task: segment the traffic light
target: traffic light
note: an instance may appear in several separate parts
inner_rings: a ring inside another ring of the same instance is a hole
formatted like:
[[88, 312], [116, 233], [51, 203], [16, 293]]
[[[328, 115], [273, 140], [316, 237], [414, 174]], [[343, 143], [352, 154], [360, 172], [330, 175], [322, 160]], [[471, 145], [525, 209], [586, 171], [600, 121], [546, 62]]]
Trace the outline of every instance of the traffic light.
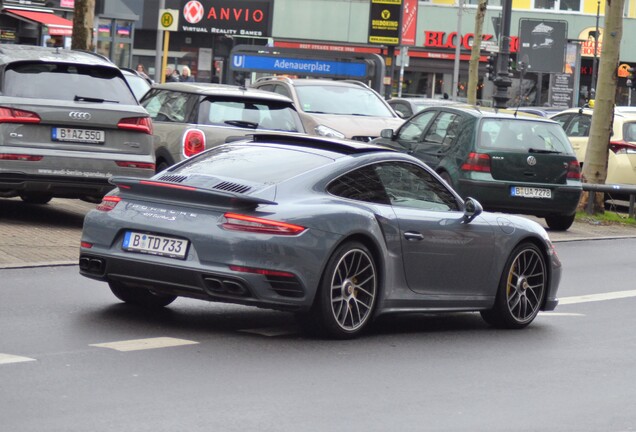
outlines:
[[632, 88], [634, 84], [633, 82], [634, 78], [634, 72], [636, 72], [636, 68], [629, 67], [627, 70], [629, 74], [626, 81], [626, 85], [628, 88]]
[[497, 55], [494, 53], [490, 53], [487, 60], [486, 71], [488, 80], [492, 81], [495, 79], [496, 73], [496, 67]]
[[509, 76], [513, 76], [513, 72], [515, 68], [515, 63], [513, 59], [509, 57], [508, 60], [508, 66], [507, 71]]

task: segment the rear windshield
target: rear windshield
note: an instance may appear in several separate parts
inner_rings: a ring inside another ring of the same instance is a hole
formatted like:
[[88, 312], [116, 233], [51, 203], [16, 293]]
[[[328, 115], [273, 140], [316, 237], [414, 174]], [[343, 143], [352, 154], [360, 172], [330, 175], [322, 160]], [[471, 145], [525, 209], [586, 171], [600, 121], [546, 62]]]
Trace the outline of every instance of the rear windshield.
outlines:
[[370, 89], [362, 87], [350, 87], [331, 85], [326, 84], [324, 85], [300, 85], [296, 86], [298, 98], [303, 111], [309, 113], [321, 113], [341, 115], [352, 115], [386, 117], [395, 117], [391, 110], [385, 105], [380, 97]]
[[292, 108], [290, 103], [284, 103], [273, 101], [228, 99], [206, 98], [200, 103], [198, 124], [232, 126], [256, 129], [262, 129], [295, 132], [304, 132], [297, 112]]
[[3, 95], [25, 98], [30, 98], [60, 100], [83, 100], [89, 102], [115, 103], [137, 105], [136, 100], [120, 72], [114, 67], [39, 62], [27, 63], [21, 62], [9, 66], [5, 71], [3, 89]]
[[518, 119], [483, 119], [478, 132], [478, 148], [508, 150], [526, 152], [531, 150], [555, 152], [569, 154], [573, 153], [570, 143], [565, 133], [560, 125], [556, 123], [542, 122]]
[[334, 161], [327, 157], [305, 152], [299, 149], [240, 145], [218, 147], [190, 160], [173, 172], [186, 175], [193, 174], [201, 174], [224, 177], [263, 184], [275, 184], [294, 177], [302, 173], [327, 164]]

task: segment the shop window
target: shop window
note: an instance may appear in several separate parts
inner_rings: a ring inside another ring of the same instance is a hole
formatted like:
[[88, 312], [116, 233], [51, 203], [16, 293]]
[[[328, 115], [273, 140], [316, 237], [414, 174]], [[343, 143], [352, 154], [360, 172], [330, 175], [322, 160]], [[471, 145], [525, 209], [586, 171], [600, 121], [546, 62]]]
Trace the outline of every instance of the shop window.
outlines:
[[561, 11], [570, 11], [579, 12], [582, 10], [581, 5], [581, 0], [534, 0], [534, 9], [539, 9]]

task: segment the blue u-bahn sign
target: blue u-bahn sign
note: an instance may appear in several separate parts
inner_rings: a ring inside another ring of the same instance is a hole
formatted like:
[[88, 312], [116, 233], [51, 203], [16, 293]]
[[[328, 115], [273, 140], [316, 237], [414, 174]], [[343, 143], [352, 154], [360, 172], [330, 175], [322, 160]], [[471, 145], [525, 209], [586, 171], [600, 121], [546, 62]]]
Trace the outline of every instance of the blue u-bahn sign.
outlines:
[[343, 61], [316, 59], [305, 59], [274, 56], [268, 56], [244, 54], [232, 54], [232, 69], [257, 72], [279, 73], [305, 75], [314, 75], [336, 77], [361, 78], [367, 76], [367, 63], [363, 61]]

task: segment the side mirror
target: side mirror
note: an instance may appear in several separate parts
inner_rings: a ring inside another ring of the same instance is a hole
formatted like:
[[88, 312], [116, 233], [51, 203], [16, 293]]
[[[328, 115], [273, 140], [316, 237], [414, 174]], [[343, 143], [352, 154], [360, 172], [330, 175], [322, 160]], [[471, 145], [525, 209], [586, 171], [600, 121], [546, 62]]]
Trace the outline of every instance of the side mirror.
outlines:
[[393, 140], [394, 136], [394, 131], [391, 129], [382, 129], [381, 132], [380, 136], [383, 138], [391, 140]]
[[481, 204], [473, 198], [469, 197], [464, 201], [464, 214], [462, 219], [462, 223], [469, 223], [473, 220], [480, 214], [483, 212], [483, 208]]

